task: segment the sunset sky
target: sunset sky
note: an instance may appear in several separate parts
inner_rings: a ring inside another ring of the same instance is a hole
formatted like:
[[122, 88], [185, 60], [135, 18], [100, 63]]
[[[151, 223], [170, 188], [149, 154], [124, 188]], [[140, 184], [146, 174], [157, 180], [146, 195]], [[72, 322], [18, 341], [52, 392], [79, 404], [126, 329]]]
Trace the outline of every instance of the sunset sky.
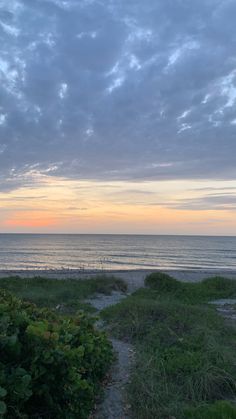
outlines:
[[0, 232], [188, 234], [236, 235], [236, 0], [0, 0]]

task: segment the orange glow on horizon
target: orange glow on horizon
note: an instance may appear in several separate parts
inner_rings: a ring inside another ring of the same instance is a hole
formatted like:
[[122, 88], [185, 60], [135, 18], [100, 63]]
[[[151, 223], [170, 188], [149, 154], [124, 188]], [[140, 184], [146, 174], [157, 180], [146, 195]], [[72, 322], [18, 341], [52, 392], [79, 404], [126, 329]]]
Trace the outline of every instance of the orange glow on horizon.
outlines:
[[8, 227], [23, 228], [34, 228], [39, 229], [41, 228], [54, 226], [56, 223], [54, 219], [50, 217], [45, 216], [44, 214], [38, 213], [33, 213], [29, 212], [25, 213], [19, 213], [15, 212], [17, 213], [12, 214], [10, 218], [5, 220], [3, 224], [4, 225]]
[[235, 223], [232, 217], [225, 221], [225, 214], [220, 214], [219, 211], [195, 211], [171, 209], [160, 207], [154, 208], [146, 206], [142, 206], [134, 207], [130, 205], [124, 206], [118, 211], [115, 206], [105, 204], [102, 208], [81, 213], [76, 213], [72, 214], [65, 211], [59, 211], [35, 212], [13, 212], [2, 224], [3, 226], [19, 230], [34, 231], [39, 232], [43, 229], [54, 232], [59, 231], [61, 227], [65, 228], [65, 231], [77, 233], [82, 232], [108, 232], [113, 230], [117, 233], [122, 233], [129, 232], [140, 233], [144, 225], [148, 234], [165, 234], [166, 230], [170, 235], [172, 231], [178, 234], [185, 234], [188, 226], [192, 228], [194, 234], [198, 234], [200, 226], [208, 225], [208, 220], [210, 220], [210, 227], [215, 230], [218, 226], [221, 219], [224, 226], [228, 225], [232, 228]]
[[[73, 181], [59, 178], [51, 178], [43, 176], [41, 184], [30, 188], [23, 188], [7, 193], [0, 193], [0, 232], [76, 233], [165, 234], [189, 234], [236, 235], [236, 211], [226, 207], [214, 209], [203, 205], [202, 209], [197, 206], [192, 208], [190, 203], [201, 200], [202, 196], [207, 196], [206, 185], [214, 189], [216, 185], [203, 182], [170, 181], [162, 182], [142, 182], [138, 183], [120, 182]], [[217, 186], [225, 189], [225, 181]], [[232, 188], [233, 182], [227, 184]], [[189, 201], [190, 208], [186, 208]]]

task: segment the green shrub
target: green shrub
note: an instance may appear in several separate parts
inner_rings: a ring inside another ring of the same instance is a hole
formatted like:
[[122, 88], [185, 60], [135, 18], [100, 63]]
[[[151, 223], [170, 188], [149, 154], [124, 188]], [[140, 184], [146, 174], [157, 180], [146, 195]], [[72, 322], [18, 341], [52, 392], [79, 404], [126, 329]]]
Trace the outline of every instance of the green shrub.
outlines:
[[204, 291], [209, 294], [209, 296], [213, 295], [216, 299], [219, 294], [220, 299], [221, 298], [225, 298], [229, 297], [234, 296], [236, 295], [236, 282], [235, 280], [221, 277], [214, 276], [216, 277], [211, 277], [206, 279], [201, 282], [201, 286]]
[[209, 405], [201, 406], [197, 408], [187, 409], [185, 413], [185, 418], [188, 419], [236, 419], [236, 406], [230, 403], [225, 401], [220, 401], [222, 402], [217, 402], [211, 405]]
[[153, 289], [157, 290], [161, 292], [170, 292], [177, 291], [181, 288], [182, 284], [174, 278], [167, 274], [161, 272], [157, 272], [149, 275], [145, 278], [145, 285]]
[[145, 285], [154, 292], [151, 296], [157, 299], [158, 295], [169, 296], [171, 299], [176, 298], [180, 301], [192, 304], [197, 304], [201, 302], [208, 302], [215, 299], [222, 298], [236, 298], [236, 280], [220, 277], [213, 277], [194, 283], [188, 282], [181, 282], [164, 273], [159, 272], [148, 275], [145, 280]]
[[100, 387], [100, 382], [103, 378], [112, 361], [112, 349], [104, 334], [94, 329], [94, 320], [81, 313], [72, 320], [61, 316], [47, 309], [40, 309], [29, 303], [23, 302], [5, 291], [0, 290], [0, 417], [9, 418], [40, 418], [71, 419], [78, 418], [83, 419], [87, 418], [93, 406], [95, 397]]

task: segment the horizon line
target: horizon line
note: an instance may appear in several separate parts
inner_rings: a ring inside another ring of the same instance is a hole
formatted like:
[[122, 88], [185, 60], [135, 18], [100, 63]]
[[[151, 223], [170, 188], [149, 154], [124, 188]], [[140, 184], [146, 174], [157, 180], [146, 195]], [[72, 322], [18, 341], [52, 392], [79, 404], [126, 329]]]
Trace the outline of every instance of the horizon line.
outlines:
[[27, 232], [0, 232], [0, 235], [54, 235], [56, 236], [59, 235], [82, 236], [135, 236], [166, 237], [223, 237], [236, 238], [236, 235], [228, 235], [220, 234], [222, 235], [198, 234], [167, 234], [163, 233], [161, 234], [139, 233], [71, 233], [59, 232], [49, 233]]

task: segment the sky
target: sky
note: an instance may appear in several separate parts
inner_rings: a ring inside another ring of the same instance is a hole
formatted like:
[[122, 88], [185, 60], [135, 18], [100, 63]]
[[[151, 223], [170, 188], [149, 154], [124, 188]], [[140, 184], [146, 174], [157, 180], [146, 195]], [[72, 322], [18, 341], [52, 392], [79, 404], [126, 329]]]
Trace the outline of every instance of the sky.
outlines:
[[0, 0], [0, 232], [104, 233], [236, 235], [236, 1], [229, 0]]

